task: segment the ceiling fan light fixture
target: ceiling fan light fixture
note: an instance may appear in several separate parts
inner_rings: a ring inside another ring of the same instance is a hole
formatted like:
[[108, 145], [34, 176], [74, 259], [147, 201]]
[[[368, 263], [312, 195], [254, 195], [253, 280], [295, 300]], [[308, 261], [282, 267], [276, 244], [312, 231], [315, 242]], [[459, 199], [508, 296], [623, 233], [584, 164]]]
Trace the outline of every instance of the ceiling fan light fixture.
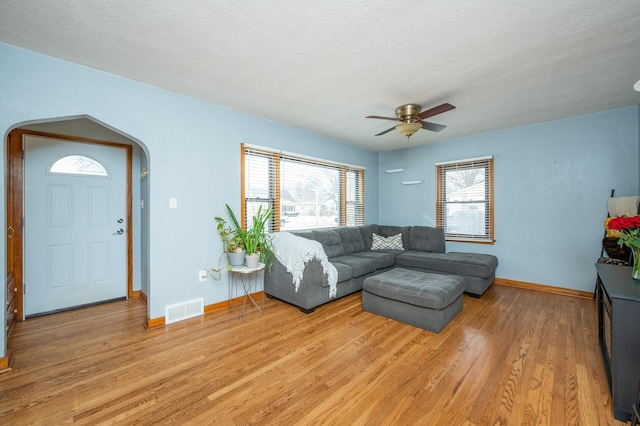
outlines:
[[416, 104], [408, 104], [400, 106], [396, 110], [396, 117], [374, 116], [368, 116], [365, 118], [389, 120], [401, 123], [389, 128], [375, 135], [376, 136], [384, 135], [394, 130], [394, 129], [408, 138], [421, 129], [437, 132], [443, 130], [447, 126], [430, 122], [424, 120], [433, 116], [455, 109], [455, 107], [447, 102], [421, 112], [421, 106]]
[[402, 123], [396, 126], [395, 127], [396, 130], [403, 135], [409, 138], [411, 136], [421, 129], [422, 127], [421, 123], [416, 123], [411, 122], [407, 123]]

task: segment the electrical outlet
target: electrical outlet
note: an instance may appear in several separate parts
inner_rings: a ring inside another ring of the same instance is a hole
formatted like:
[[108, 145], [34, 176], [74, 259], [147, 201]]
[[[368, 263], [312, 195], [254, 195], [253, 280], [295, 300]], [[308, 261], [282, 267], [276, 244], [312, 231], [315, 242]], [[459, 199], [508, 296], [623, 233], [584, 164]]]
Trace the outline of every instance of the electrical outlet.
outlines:
[[207, 270], [203, 269], [201, 270], [199, 270], [199, 282], [203, 282], [207, 281], [208, 275], [208, 274]]

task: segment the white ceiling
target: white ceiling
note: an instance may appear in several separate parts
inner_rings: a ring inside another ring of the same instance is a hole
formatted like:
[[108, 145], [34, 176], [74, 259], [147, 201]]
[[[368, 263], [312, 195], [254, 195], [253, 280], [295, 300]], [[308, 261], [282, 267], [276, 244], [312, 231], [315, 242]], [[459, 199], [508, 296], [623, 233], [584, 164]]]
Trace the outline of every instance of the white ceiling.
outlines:
[[306, 2], [295, 0], [252, 1], [244, 0], [139, 1], [67, 0], [3, 0], [0, 4], [0, 41], [198, 98], [375, 151], [390, 150], [407, 147], [407, 139], [394, 131], [382, 136], [372, 136], [395, 123], [364, 118], [368, 115], [394, 116], [396, 106], [416, 102], [426, 109], [448, 101], [458, 108], [429, 120], [449, 126], [440, 133], [421, 130], [409, 140], [412, 146], [545, 121], [639, 104], [640, 96], [632, 87], [640, 78], [640, 0], [626, 0], [449, 1], [426, 0], [393, 1], [377, 0], [337, 0]]

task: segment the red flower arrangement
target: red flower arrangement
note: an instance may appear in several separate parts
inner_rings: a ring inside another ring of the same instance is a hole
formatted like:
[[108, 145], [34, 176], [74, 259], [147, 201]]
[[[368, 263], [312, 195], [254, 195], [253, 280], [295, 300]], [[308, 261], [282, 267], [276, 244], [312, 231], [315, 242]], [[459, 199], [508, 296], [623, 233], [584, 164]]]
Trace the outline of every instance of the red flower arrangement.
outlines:
[[613, 230], [621, 231], [621, 236], [617, 243], [621, 246], [625, 245], [629, 247], [640, 247], [640, 216], [629, 217], [624, 216], [612, 218], [608, 223], [608, 227]]
[[632, 278], [636, 280], [640, 280], [640, 216], [628, 217], [615, 217], [608, 222], [608, 226], [610, 229], [620, 231], [620, 236], [618, 243], [620, 246], [625, 245], [631, 248], [633, 256]]

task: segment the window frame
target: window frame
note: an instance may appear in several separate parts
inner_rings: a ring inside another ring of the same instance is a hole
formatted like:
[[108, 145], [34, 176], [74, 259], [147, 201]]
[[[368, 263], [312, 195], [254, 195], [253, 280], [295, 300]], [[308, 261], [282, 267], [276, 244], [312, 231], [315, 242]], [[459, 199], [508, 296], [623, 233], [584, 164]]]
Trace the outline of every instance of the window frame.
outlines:
[[[241, 148], [241, 225], [245, 230], [249, 219], [247, 215], [247, 207], [249, 202], [262, 202], [273, 207], [273, 212], [270, 225], [270, 232], [279, 232], [281, 224], [281, 165], [282, 161], [295, 161], [314, 166], [330, 168], [339, 171], [339, 226], [352, 226], [363, 225], [365, 214], [364, 186], [365, 182], [364, 167], [329, 161], [301, 155], [242, 143]], [[270, 170], [269, 194], [268, 198], [247, 198], [246, 189], [247, 155], [265, 156], [270, 158], [269, 166]], [[348, 200], [348, 182], [350, 177], [355, 177], [355, 200]], [[350, 206], [354, 212], [354, 224], [347, 225], [348, 217], [347, 211]], [[315, 228], [301, 228], [300, 230]]]
[[[111, 176], [109, 171], [101, 162], [94, 158], [81, 154], [69, 154], [60, 157], [48, 165], [46, 173], [54, 175], [66, 175], [103, 178], [110, 178]], [[77, 165], [74, 169], [69, 167], [74, 163], [78, 163], [81, 161], [85, 161], [88, 166], [82, 168]], [[95, 168], [99, 169], [97, 171], [93, 170]], [[65, 170], [60, 170], [61, 167]]]
[[[445, 240], [455, 242], [464, 242], [484, 244], [495, 244], [494, 233], [495, 228], [494, 217], [494, 160], [493, 156], [482, 157], [444, 162], [436, 163], [436, 226], [445, 230]], [[476, 168], [485, 168], [484, 201], [480, 200], [472, 201], [476, 203], [484, 202], [485, 208], [485, 234], [479, 235], [460, 233], [446, 233], [446, 208], [448, 204], [455, 204], [466, 203], [462, 201], [452, 202], [446, 201], [447, 194], [446, 187], [446, 172], [453, 170], [475, 169]]]

